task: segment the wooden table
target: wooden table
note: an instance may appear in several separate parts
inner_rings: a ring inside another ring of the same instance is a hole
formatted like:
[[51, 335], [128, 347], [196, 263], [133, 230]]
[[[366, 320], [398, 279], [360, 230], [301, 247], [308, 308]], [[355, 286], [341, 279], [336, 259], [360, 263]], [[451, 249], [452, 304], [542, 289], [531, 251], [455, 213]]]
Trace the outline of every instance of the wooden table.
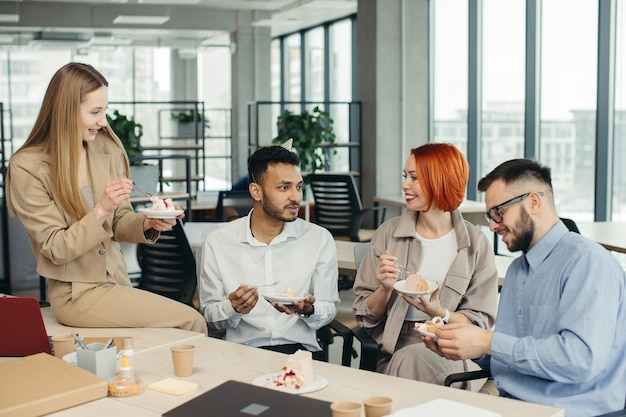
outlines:
[[[464, 200], [459, 207], [460, 212], [463, 214], [464, 218], [473, 224], [478, 225], [483, 225], [488, 226], [488, 223], [485, 217], [485, 210], [486, 212], [485, 204], [482, 202], [471, 200]], [[387, 205], [387, 206], [403, 208], [406, 206], [406, 201], [404, 195], [397, 195], [393, 196], [375, 196], [373, 199], [375, 205]]]
[[58, 322], [49, 306], [41, 309], [47, 333], [50, 336], [58, 334], [66, 334], [75, 332], [84, 337], [132, 337], [134, 340], [134, 348], [135, 352], [147, 351], [161, 347], [165, 347], [180, 344], [192, 343], [199, 339], [206, 338], [203, 334], [175, 328], [81, 328], [66, 326]]
[[[107, 415], [159, 416], [163, 413], [228, 380], [250, 383], [258, 376], [278, 372], [285, 362], [286, 355], [211, 338], [202, 338], [194, 342], [196, 349], [194, 372], [192, 376], [180, 379], [196, 383], [198, 390], [177, 397], [146, 389], [139, 395], [122, 398], [109, 397], [69, 409], [51, 415], [68, 417], [89, 415], [93, 417]], [[302, 395], [330, 402], [342, 400], [360, 401], [368, 395], [384, 395], [392, 397], [394, 401], [393, 410], [411, 407], [436, 398], [443, 398], [500, 413], [504, 417], [564, 417], [564, 411], [555, 408], [430, 384], [317, 361], [314, 365], [315, 373], [327, 379], [329, 383], [327, 387], [318, 391]], [[136, 353], [134, 361], [136, 375], [146, 385], [167, 378], [175, 378], [169, 348], [160, 347], [155, 349]], [[207, 415], [211, 414], [208, 408]]]
[[626, 253], [626, 223], [622, 222], [586, 222], [576, 223], [582, 235], [600, 244], [610, 251], [614, 251], [622, 253]]

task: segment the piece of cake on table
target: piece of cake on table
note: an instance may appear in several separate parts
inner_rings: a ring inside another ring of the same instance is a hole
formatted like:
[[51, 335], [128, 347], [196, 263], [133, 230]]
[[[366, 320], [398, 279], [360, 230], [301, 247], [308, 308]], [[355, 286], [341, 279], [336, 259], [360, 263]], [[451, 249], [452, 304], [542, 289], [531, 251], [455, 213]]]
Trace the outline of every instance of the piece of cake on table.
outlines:
[[312, 353], [305, 350], [297, 350], [294, 354], [289, 355], [285, 365], [279, 374], [268, 378], [264, 386], [269, 388], [278, 389], [293, 389], [298, 390], [312, 384], [314, 379]]

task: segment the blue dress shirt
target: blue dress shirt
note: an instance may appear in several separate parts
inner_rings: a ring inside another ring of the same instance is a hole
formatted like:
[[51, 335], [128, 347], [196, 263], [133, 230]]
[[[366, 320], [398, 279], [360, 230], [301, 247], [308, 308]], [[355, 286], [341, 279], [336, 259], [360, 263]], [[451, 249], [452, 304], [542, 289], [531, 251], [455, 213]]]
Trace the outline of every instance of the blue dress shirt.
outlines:
[[626, 277], [623, 269], [611, 253], [589, 239], [570, 231], [559, 222], [524, 255], [516, 259], [508, 269], [502, 291], [491, 348], [490, 367], [495, 384], [502, 393], [526, 401], [544, 404], [565, 409], [567, 417], [585, 417], [622, 409], [626, 398], [626, 311], [625, 288]]

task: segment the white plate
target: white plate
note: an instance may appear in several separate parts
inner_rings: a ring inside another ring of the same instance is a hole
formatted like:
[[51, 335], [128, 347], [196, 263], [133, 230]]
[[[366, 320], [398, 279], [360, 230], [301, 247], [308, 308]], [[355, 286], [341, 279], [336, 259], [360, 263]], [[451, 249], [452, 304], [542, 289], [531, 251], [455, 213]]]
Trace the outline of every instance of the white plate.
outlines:
[[424, 292], [420, 292], [410, 291], [405, 288], [406, 280], [402, 280], [394, 282], [394, 288], [398, 291], [404, 294], [412, 296], [427, 295], [431, 293], [438, 288], [437, 283], [429, 280], [427, 282], [429, 286], [429, 290]]
[[168, 210], [162, 211], [152, 210], [148, 208], [139, 208], [136, 212], [144, 214], [147, 218], [167, 219], [171, 219], [175, 218], [184, 212], [184, 210], [174, 210], [172, 211]]
[[[276, 389], [274, 390], [295, 394], [302, 394], [314, 392], [320, 390], [324, 388], [328, 385], [328, 380], [324, 377], [318, 375], [314, 375], [314, 379], [311, 384], [300, 389], [296, 389], [282, 388], [273, 386], [269, 386], [266, 388]], [[268, 379], [276, 376], [280, 375], [280, 372], [262, 375], [257, 377], [252, 381], [252, 385], [264, 387]]]
[[296, 296], [294, 297], [286, 296], [278, 294], [263, 294], [263, 297], [267, 300], [271, 302], [278, 303], [286, 305], [290, 305], [294, 302], [298, 302], [303, 301], [305, 297], [302, 295]]
[[436, 334], [428, 332], [428, 331], [422, 329], [422, 327], [426, 328], [427, 324], [423, 323], [417, 329], [417, 331], [420, 335], [425, 336], [431, 337], [433, 340], [433, 341], [437, 341], [438, 338], [437, 338]]

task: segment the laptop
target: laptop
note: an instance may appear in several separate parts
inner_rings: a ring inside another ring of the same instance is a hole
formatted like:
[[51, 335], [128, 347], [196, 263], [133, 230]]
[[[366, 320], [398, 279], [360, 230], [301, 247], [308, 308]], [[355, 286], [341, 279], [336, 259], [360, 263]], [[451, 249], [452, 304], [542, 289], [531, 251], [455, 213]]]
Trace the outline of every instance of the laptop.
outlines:
[[324, 401], [288, 393], [231, 380], [224, 383], [163, 414], [164, 417], [192, 417], [209, 416], [232, 417], [283, 417], [291, 415], [298, 415], [298, 417], [331, 417], [330, 403]]
[[45, 353], [52, 354], [51, 346], [44, 323], [39, 304], [38, 299], [33, 297], [17, 297], [0, 295], [0, 357], [17, 357], [26, 356], [39, 353]]

